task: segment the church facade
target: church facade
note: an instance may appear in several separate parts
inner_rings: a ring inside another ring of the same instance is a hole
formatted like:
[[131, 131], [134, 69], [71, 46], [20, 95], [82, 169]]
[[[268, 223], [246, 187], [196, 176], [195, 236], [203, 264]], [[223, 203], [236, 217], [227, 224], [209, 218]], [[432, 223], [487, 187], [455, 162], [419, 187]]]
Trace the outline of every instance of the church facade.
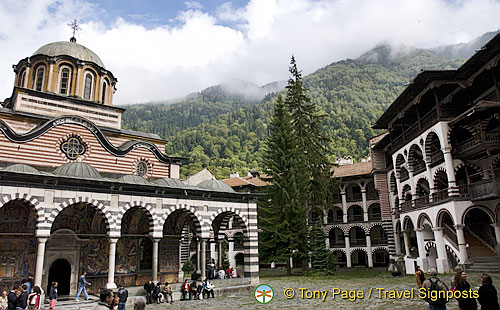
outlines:
[[162, 281], [180, 281], [183, 276], [181, 269], [184, 261], [193, 260], [197, 274], [206, 274], [208, 264], [220, 265], [236, 234], [240, 244], [240, 275], [250, 278], [253, 283], [258, 282], [257, 207], [252, 195], [236, 192], [219, 180], [208, 180], [194, 186], [179, 181], [179, 167], [184, 159], [164, 154], [165, 142], [157, 135], [130, 131], [121, 129], [121, 115], [125, 110], [112, 105], [117, 80], [96, 54], [72, 39], [68, 42], [54, 42], [44, 46], [14, 66], [15, 78], [12, 95], [3, 102], [0, 111], [0, 284], [6, 290], [30, 274], [34, 274], [36, 284], [46, 289], [50, 282], [58, 281], [61, 295], [76, 292], [78, 275], [86, 270], [93, 290], [122, 283], [126, 286], [143, 285], [147, 280]]

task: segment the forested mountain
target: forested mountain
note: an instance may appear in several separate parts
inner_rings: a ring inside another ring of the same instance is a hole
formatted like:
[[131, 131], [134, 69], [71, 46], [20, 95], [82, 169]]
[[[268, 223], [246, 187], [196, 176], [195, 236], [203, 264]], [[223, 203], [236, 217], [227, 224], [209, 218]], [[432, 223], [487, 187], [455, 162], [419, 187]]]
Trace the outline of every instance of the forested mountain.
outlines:
[[[170, 106], [149, 104], [128, 106], [123, 118], [124, 128], [157, 133], [169, 141], [166, 151], [169, 155], [187, 156], [190, 162], [181, 169], [181, 175], [186, 176], [206, 167], [219, 178], [227, 178], [230, 172], [235, 171], [246, 174], [249, 169], [262, 169], [262, 144], [268, 133], [269, 120], [272, 113], [272, 98], [277, 94], [271, 93], [261, 101], [240, 93], [230, 92], [222, 86], [215, 86], [188, 97], [183, 101]], [[356, 59], [351, 59], [335, 62], [305, 77], [304, 84], [308, 89], [308, 95], [329, 117], [324, 119], [324, 130], [333, 140], [331, 147], [332, 157], [349, 155], [358, 160], [368, 154], [368, 139], [379, 133], [370, 128], [383, 111], [421, 70], [436, 69], [454, 69], [464, 62], [464, 58], [453, 58], [445, 53], [439, 54], [433, 51], [406, 47], [393, 48], [388, 45], [379, 45]], [[300, 69], [300, 58], [298, 64]]]

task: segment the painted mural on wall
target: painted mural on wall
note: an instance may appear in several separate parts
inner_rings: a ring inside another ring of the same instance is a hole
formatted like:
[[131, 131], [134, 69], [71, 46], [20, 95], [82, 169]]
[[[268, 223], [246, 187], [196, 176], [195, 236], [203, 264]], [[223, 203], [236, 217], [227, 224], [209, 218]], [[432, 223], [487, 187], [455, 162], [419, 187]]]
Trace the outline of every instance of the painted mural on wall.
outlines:
[[173, 272], [177, 273], [179, 269], [179, 239], [169, 238], [163, 238], [159, 244], [159, 263], [160, 273], [169, 272]]
[[[5, 204], [0, 210], [0, 278], [22, 278], [34, 273], [35, 266], [37, 242], [34, 236], [36, 225], [36, 212], [31, 204], [22, 200], [14, 200]], [[23, 236], [11, 237], [13, 233], [20, 234], [26, 234]]]
[[138, 240], [136, 239], [120, 238], [117, 243], [115, 267], [116, 273], [120, 274], [135, 273], [137, 272], [137, 260], [138, 260], [137, 256]]

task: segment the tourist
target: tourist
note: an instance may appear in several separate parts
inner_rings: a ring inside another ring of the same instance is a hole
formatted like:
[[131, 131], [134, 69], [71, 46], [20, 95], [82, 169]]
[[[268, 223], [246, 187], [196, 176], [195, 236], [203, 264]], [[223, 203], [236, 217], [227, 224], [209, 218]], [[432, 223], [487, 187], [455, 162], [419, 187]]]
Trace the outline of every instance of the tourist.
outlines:
[[27, 308], [28, 300], [27, 286], [23, 284], [18, 291], [20, 293], [17, 297], [16, 305], [16, 309], [20, 310], [21, 309], [25, 309]]
[[225, 277], [225, 270], [224, 272], [223, 267], [220, 267], [218, 273], [219, 280], [220, 279], [224, 279]]
[[39, 310], [41, 306], [41, 298], [42, 292], [39, 286], [35, 286], [33, 289], [33, 293], [29, 294], [28, 299], [28, 309], [31, 310]]
[[118, 293], [119, 299], [118, 310], [125, 310], [125, 306], [128, 298], [128, 290], [123, 287], [123, 284], [120, 284], [119, 287]]
[[237, 272], [235, 268], [231, 268], [231, 277], [233, 278], [237, 278], [238, 276]]
[[154, 290], [153, 295], [156, 302], [157, 303], [159, 304], [163, 302], [163, 295], [161, 293], [161, 286], [159, 282], [158, 282], [155, 287]]
[[415, 276], [418, 288], [421, 288], [425, 280], [425, 276], [424, 272], [420, 269], [420, 266], [416, 266]]
[[150, 280], [144, 285], [144, 289], [146, 292], [146, 304], [152, 304], [152, 295], [154, 288], [154, 283]]
[[93, 310], [107, 310], [112, 309], [114, 301], [114, 295], [111, 289], [101, 289], [99, 302], [94, 306]]
[[55, 308], [57, 301], [58, 296], [58, 292], [57, 288], [58, 286], [58, 282], [52, 282], [52, 284], [49, 291], [49, 305], [51, 310]]
[[85, 271], [80, 277], [78, 283], [78, 289], [77, 293], [75, 297], [75, 301], [79, 301], [79, 297], [83, 290], [85, 300], [89, 300], [90, 299], [86, 290], [86, 285], [90, 285], [92, 284], [86, 281], [86, 276], [87, 272]]
[[[432, 291], [441, 291], [445, 292], [449, 290], [448, 289], [444, 282], [437, 278], [437, 273], [436, 269], [432, 268], [429, 271], [430, 279], [425, 280], [421, 286], [427, 290], [427, 296], [429, 296]], [[429, 298], [424, 299], [429, 303], [429, 310], [446, 310], [446, 303], [449, 301], [445, 298], [438, 298], [435, 300]], [[438, 294], [440, 293], [435, 293]]]
[[457, 265], [454, 269], [454, 273], [452, 278], [451, 279], [451, 290], [454, 291], [456, 287], [456, 285], [459, 281], [460, 280], [462, 271], [460, 267], [458, 266]]
[[205, 279], [203, 283], [203, 297], [207, 299], [211, 297], [210, 296], [211, 294], [212, 298], [215, 298], [214, 293], [213, 287], [214, 289], [214, 287], [212, 283], [206, 279]]
[[203, 287], [201, 283], [199, 284], [198, 284], [196, 292], [196, 299], [198, 300], [202, 300], [203, 298]]
[[183, 301], [185, 300], [190, 299], [189, 293], [190, 291], [190, 286], [188, 282], [188, 279], [186, 279], [182, 285], [181, 290], [182, 295], [182, 299]]
[[479, 289], [478, 293], [479, 293], [478, 301], [481, 306], [481, 310], [499, 310], [499, 306], [497, 292], [496, 288], [492, 284], [492, 279], [488, 274], [483, 274], [481, 278], [482, 278], [482, 285]]
[[172, 291], [171, 287], [170, 287], [168, 282], [165, 282], [165, 286], [163, 288], [162, 293], [167, 304], [169, 299], [170, 297], [170, 303], [173, 304]]
[[210, 279], [211, 280], [215, 278], [215, 269], [213, 264], [211, 264], [208, 271], [208, 279]]
[[232, 276], [232, 275], [231, 271], [232, 267], [229, 267], [229, 268], [225, 270], [227, 277], [227, 278], [231, 278]]
[[110, 306], [110, 309], [117, 310], [118, 310], [118, 306], [120, 302], [120, 301], [119, 297], [118, 292], [113, 292], [113, 298], [112, 302]]
[[8, 310], [15, 310], [17, 301], [17, 292], [18, 288], [16, 287], [14, 287], [9, 293], [7, 296], [8, 302]]
[[22, 285], [26, 285], [27, 289], [26, 290], [28, 294], [29, 295], [32, 291], [33, 285], [33, 278], [31, 274], [30, 274], [27, 279], [23, 279], [22, 281]]
[[[477, 309], [477, 304], [476, 300], [472, 296], [468, 296], [468, 298], [457, 298], [459, 307], [459, 309], [464, 310], [473, 310]], [[467, 275], [465, 271], [463, 271], [459, 280], [457, 284], [456, 285], [456, 291], [467, 292], [468, 295], [471, 289], [470, 285], [467, 280], [468, 279]]]
[[0, 297], [0, 310], [7, 310], [8, 308], [8, 301], [7, 292], [5, 291], [3, 291], [1, 296]]
[[137, 297], [134, 303], [134, 310], [145, 310], [146, 306], [146, 301], [144, 297]]
[[189, 299], [196, 299], [197, 288], [197, 284], [196, 281], [193, 281], [190, 285], [190, 294]]

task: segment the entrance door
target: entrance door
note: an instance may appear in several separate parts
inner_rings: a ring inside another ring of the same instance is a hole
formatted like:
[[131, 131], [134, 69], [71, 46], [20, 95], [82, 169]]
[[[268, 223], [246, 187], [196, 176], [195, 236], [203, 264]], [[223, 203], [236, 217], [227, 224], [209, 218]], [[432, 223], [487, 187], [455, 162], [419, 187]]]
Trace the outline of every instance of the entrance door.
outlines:
[[71, 267], [70, 263], [64, 259], [59, 259], [54, 261], [49, 269], [48, 286], [47, 292], [49, 292], [50, 287], [52, 282], [58, 282], [58, 293], [60, 296], [65, 295], [69, 295], [70, 291]]

